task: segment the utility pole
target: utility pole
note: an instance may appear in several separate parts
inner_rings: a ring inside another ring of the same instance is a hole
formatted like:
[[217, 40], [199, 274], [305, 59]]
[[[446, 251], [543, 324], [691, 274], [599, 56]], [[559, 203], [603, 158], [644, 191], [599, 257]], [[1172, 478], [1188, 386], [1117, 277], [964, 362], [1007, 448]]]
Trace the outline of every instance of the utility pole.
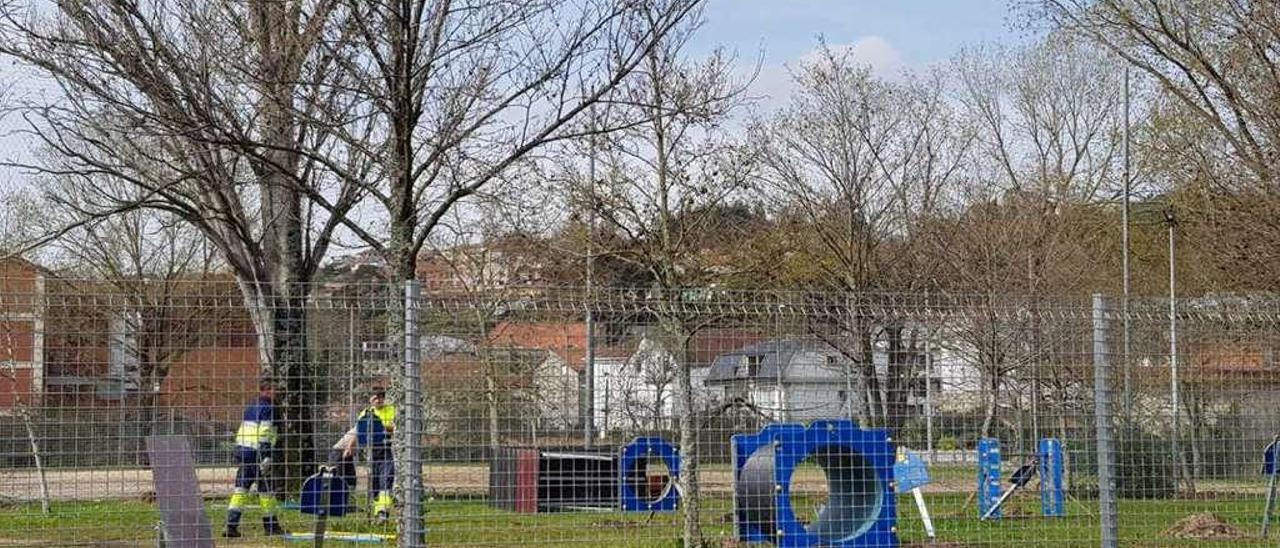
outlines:
[[1123, 371], [1123, 416], [1126, 424], [1131, 421], [1133, 404], [1131, 350], [1130, 311], [1131, 280], [1130, 265], [1131, 238], [1130, 233], [1131, 163], [1130, 142], [1130, 72], [1127, 66], [1124, 71], [1123, 116], [1124, 121], [1123, 142], [1123, 187], [1122, 210], [1122, 260], [1123, 282], [1122, 314], [1123, 330], [1123, 353], [1122, 357]]
[[933, 366], [931, 342], [932, 336], [932, 329], [925, 327], [926, 334], [924, 342], [925, 348], [925, 397], [926, 439], [926, 449], [930, 456], [930, 463], [937, 463], [934, 442], [934, 414], [932, 382], [933, 376]]
[[593, 107], [591, 114], [591, 133], [589, 137], [588, 175], [589, 213], [586, 264], [586, 291], [587, 295], [586, 318], [586, 357], [584, 387], [583, 443], [585, 448], [591, 448], [595, 434], [595, 353], [594, 250], [593, 242], [596, 220], [596, 197], [595, 193], [596, 177], [596, 157], [595, 112]]
[[1175, 463], [1188, 486], [1192, 485], [1180, 447], [1180, 399], [1177, 327], [1175, 230], [1176, 226], [1176, 217], [1172, 206], [1167, 206], [1164, 212], [1167, 227], [1168, 247], [1169, 294], [1168, 301], [1170, 384], [1170, 399], [1172, 407], [1171, 436], [1171, 448], [1175, 459]]

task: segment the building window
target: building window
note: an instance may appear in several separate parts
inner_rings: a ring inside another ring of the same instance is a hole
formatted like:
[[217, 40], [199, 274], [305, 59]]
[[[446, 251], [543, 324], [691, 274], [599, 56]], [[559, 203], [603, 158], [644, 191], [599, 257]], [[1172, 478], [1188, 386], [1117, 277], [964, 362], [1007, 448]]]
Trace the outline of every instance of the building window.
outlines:
[[750, 378], [758, 376], [760, 367], [763, 360], [763, 355], [748, 355], [744, 357], [742, 364], [745, 368], [745, 370], [740, 369], [740, 376]]

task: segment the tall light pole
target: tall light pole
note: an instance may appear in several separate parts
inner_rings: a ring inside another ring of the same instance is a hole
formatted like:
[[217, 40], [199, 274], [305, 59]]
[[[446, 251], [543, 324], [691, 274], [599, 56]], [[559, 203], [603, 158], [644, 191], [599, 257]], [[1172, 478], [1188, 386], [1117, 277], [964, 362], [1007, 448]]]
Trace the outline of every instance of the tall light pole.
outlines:
[[1126, 422], [1131, 421], [1133, 398], [1131, 382], [1132, 375], [1130, 317], [1130, 295], [1131, 291], [1130, 256], [1131, 245], [1130, 234], [1130, 199], [1131, 195], [1130, 146], [1130, 73], [1127, 66], [1124, 71], [1123, 108], [1124, 131], [1123, 136], [1123, 186], [1122, 209], [1122, 267], [1123, 287], [1122, 310], [1123, 334], [1123, 376], [1124, 418]]
[[932, 386], [933, 370], [932, 347], [931, 349], [932, 329], [925, 327], [926, 333], [924, 342], [925, 348], [925, 398], [926, 440], [926, 449], [931, 458], [930, 463], [937, 462], [934, 441], [934, 412]]
[[[1184, 459], [1180, 449], [1180, 400], [1177, 331], [1176, 274], [1176, 257], [1175, 238], [1176, 218], [1174, 209], [1170, 206], [1163, 210], [1167, 227], [1168, 245], [1169, 296], [1168, 300], [1170, 384], [1170, 399], [1172, 407], [1171, 436], [1171, 446], [1175, 459], [1175, 464], [1181, 472], [1186, 473], [1186, 468], [1183, 464]], [[1189, 482], [1191, 478], [1182, 478]]]
[[589, 213], [586, 264], [586, 289], [587, 295], [586, 318], [586, 357], [584, 387], [583, 443], [585, 448], [591, 448], [595, 434], [595, 345], [594, 288], [594, 248], [593, 244], [596, 219], [596, 198], [595, 194], [596, 176], [596, 145], [594, 109], [591, 110], [591, 133], [589, 137], [588, 177]]

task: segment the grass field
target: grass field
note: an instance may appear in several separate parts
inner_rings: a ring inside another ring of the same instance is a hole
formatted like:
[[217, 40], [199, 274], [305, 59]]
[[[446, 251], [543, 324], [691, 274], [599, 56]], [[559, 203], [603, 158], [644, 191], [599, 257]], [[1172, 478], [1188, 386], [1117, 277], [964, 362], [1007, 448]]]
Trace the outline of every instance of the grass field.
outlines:
[[[680, 529], [677, 515], [601, 513], [517, 514], [491, 508], [481, 499], [435, 499], [429, 504], [428, 541], [435, 545], [501, 546], [506, 545], [635, 547], [642, 546], [675, 546]], [[138, 501], [56, 503], [48, 517], [40, 514], [38, 505], [21, 504], [0, 508], [0, 546], [145, 546], [153, 537], [158, 515], [152, 504]], [[1124, 546], [1277, 546], [1277, 539], [1266, 542], [1257, 536], [1261, 509], [1258, 498], [1181, 501], [1121, 501], [1121, 539]], [[963, 494], [933, 494], [928, 499], [938, 530], [938, 540], [953, 546], [1096, 546], [1098, 537], [1097, 509], [1088, 503], [1070, 502], [1066, 519], [1038, 518], [1038, 498], [1032, 493], [1015, 498], [1003, 520], [992, 523], [979, 522]], [[1191, 514], [1210, 510], [1244, 533], [1244, 537], [1228, 541], [1182, 540], [1161, 535], [1176, 521]], [[732, 523], [729, 499], [712, 497], [704, 502], [705, 532], [718, 544], [732, 547]], [[899, 498], [899, 533], [905, 545], [924, 541], [923, 528], [909, 496]], [[248, 509], [243, 527], [249, 537], [236, 542], [219, 542], [226, 546], [260, 546], [307, 545], [262, 539], [257, 510]], [[392, 532], [392, 527], [376, 527], [361, 514], [331, 520], [330, 531]], [[287, 529], [297, 532], [310, 531], [310, 517], [287, 511], [283, 517]], [[207, 502], [207, 512], [216, 529], [225, 516], [226, 499], [215, 499]]]

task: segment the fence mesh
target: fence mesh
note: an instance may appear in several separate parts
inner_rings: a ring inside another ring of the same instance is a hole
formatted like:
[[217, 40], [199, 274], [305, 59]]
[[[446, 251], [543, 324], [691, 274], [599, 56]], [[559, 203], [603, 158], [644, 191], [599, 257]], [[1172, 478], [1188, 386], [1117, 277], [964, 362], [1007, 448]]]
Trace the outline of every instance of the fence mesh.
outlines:
[[[1280, 431], [1277, 302], [1237, 297], [1169, 301], [987, 296], [536, 288], [425, 288], [418, 299], [401, 285], [332, 283], [307, 286], [291, 299], [249, 307], [236, 283], [70, 280], [35, 273], [0, 279], [0, 515], [0, 545], [140, 545], [181, 534], [170, 513], [188, 488], [211, 527], [197, 530], [219, 544], [262, 545], [266, 533], [281, 532], [301, 541], [318, 530], [313, 509], [329, 508], [323, 531], [329, 540], [467, 546], [515, 545], [654, 546], [687, 543], [879, 546], [926, 544], [932, 534], [940, 545], [1106, 545], [1191, 545], [1208, 539], [1267, 546], [1262, 530], [1270, 477], [1264, 474], [1264, 451]], [[176, 439], [190, 450], [190, 461], [148, 449], [148, 439]], [[422, 522], [405, 517], [409, 500], [422, 500]], [[175, 462], [195, 479], [152, 472]], [[222, 538], [237, 512], [240, 539]], [[329, 506], [307, 498], [325, 484]], [[422, 463], [421, 486], [410, 480], [415, 459]], [[420, 398], [420, 421], [406, 420]], [[328, 472], [334, 481], [305, 481]]]

